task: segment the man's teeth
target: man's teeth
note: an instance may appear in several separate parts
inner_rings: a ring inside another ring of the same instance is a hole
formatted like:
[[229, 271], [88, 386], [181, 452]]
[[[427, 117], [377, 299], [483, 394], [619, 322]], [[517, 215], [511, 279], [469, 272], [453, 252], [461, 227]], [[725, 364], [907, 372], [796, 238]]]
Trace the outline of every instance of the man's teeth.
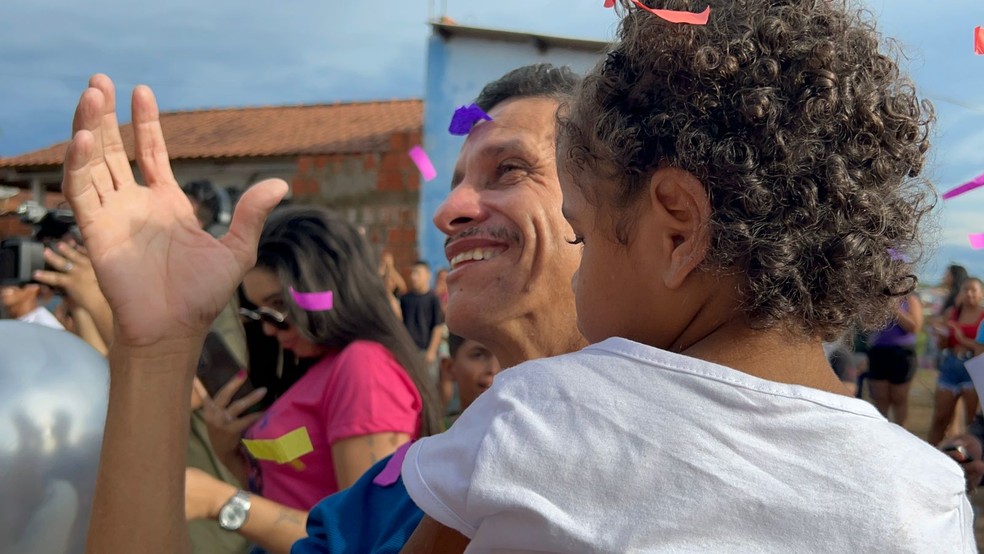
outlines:
[[496, 257], [500, 253], [495, 249], [488, 248], [484, 249], [476, 249], [460, 253], [453, 257], [450, 262], [452, 268], [465, 261], [476, 261], [487, 260]]

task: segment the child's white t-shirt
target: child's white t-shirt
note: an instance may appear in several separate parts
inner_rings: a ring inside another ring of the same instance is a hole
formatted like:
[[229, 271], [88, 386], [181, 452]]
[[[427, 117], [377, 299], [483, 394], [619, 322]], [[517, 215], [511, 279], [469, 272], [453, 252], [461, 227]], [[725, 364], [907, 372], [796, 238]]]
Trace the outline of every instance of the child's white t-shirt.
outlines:
[[804, 387], [767, 381], [721, 366], [614, 337], [570, 355], [525, 363], [498, 375], [492, 388], [477, 399], [447, 433], [420, 440], [410, 448], [402, 469], [403, 480], [414, 502], [431, 517], [472, 539], [469, 552], [512, 551], [563, 552], [892, 552], [976, 553], [970, 508], [960, 467], [944, 454], [884, 418], [867, 402]]

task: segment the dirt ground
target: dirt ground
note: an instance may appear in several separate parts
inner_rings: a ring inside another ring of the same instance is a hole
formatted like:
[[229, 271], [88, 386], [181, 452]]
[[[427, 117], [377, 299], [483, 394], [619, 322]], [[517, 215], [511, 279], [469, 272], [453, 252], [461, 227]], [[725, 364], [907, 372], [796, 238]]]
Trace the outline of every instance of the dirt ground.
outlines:
[[[910, 391], [910, 409], [906, 428], [920, 438], [925, 439], [928, 433], [932, 416], [933, 402], [937, 372], [932, 370], [920, 369], [917, 373]], [[984, 491], [980, 489], [969, 497], [978, 514], [975, 524], [975, 531], [978, 547], [978, 551], [984, 554]]]

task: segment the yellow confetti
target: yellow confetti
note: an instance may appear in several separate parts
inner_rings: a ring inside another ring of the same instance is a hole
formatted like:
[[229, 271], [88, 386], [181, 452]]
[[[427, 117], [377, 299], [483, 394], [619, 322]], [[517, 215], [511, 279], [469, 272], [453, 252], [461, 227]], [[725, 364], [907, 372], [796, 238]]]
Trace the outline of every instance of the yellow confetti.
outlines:
[[[280, 464], [292, 462], [313, 451], [313, 447], [306, 427], [301, 427], [275, 439], [268, 439], [258, 440], [242, 439], [243, 444], [254, 458], [258, 460], [273, 461]], [[304, 468], [303, 464], [299, 461], [293, 466]]]

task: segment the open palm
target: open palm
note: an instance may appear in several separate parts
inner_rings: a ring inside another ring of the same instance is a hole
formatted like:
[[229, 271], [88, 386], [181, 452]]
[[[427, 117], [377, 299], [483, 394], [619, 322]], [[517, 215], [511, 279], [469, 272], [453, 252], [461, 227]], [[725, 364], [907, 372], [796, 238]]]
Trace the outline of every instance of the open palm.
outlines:
[[249, 188], [238, 205], [228, 234], [218, 241], [201, 229], [190, 204], [172, 174], [154, 97], [149, 88], [140, 86], [133, 91], [132, 114], [137, 162], [146, 186], [137, 184], [124, 149], [115, 112], [115, 91], [108, 76], [95, 75], [80, 99], [73, 124], [73, 138], [66, 154], [63, 191], [73, 209], [102, 290], [114, 313], [116, 325], [116, 341], [128, 346], [147, 346], [170, 340], [200, 337], [228, 300], [245, 272], [254, 264], [256, 245], [265, 217], [286, 193], [286, 183], [274, 179]]

